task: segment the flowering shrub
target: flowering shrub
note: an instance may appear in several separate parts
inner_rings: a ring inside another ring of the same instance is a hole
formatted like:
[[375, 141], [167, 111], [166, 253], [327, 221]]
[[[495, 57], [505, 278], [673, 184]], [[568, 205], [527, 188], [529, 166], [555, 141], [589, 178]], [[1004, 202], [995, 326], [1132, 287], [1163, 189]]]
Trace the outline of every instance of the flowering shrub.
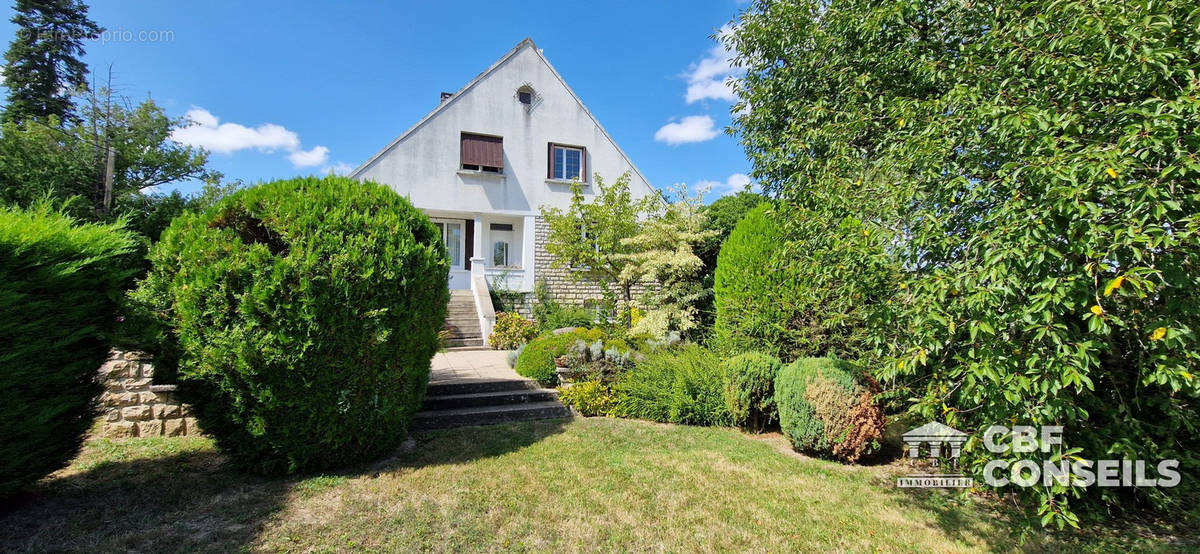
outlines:
[[519, 347], [533, 339], [537, 334], [537, 324], [513, 312], [503, 312], [497, 314], [495, 325], [488, 340], [491, 347], [498, 350], [511, 350]]
[[602, 380], [597, 379], [574, 384], [570, 386], [560, 387], [559, 400], [565, 405], [573, 408], [584, 416], [610, 416], [615, 408], [617, 399], [609, 384]]

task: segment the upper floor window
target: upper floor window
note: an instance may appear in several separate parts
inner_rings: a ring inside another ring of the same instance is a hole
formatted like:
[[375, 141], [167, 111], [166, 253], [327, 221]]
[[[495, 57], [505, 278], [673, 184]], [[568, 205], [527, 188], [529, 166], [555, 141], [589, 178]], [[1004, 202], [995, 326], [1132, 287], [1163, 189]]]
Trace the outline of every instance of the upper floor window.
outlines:
[[502, 137], [467, 133], [461, 133], [461, 150], [460, 167], [464, 170], [489, 172], [494, 173], [503, 173], [503, 164], [504, 160], [502, 142]]
[[586, 182], [586, 148], [562, 145], [551, 143], [549, 149], [548, 178], [562, 180], [575, 180]]

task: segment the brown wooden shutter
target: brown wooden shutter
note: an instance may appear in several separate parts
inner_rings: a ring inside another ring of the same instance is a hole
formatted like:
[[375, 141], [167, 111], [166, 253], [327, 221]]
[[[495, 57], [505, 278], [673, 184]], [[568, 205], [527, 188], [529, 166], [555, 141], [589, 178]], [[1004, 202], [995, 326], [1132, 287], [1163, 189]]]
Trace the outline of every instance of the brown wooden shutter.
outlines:
[[467, 271], [471, 269], [471, 264], [470, 260], [474, 255], [474, 238], [475, 228], [473, 219], [464, 220], [465, 224], [465, 254], [464, 267]]
[[553, 170], [554, 170], [553, 158], [554, 150], [554, 143], [548, 143], [547, 173], [547, 179], [552, 179], [554, 176]]
[[503, 158], [502, 137], [497, 137], [462, 133], [461, 138], [461, 164], [503, 168]]

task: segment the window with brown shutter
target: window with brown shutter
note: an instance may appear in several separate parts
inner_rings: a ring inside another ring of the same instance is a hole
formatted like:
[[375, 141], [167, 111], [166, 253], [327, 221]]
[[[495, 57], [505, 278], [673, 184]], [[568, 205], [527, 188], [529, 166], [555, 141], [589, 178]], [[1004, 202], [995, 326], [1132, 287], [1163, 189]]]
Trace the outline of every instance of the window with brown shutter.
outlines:
[[496, 173], [503, 173], [503, 156], [502, 137], [465, 133], [461, 133], [461, 168], [465, 170], [480, 171]]

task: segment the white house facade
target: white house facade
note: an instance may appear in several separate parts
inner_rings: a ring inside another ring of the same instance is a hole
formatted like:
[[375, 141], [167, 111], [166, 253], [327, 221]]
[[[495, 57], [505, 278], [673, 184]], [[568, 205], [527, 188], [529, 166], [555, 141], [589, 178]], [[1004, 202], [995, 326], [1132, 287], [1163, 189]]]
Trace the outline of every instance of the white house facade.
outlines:
[[[541, 206], [569, 206], [573, 181], [582, 182], [585, 195], [594, 195], [593, 175], [598, 173], [609, 182], [628, 172], [631, 191], [635, 197], [658, 194], [530, 39], [525, 39], [455, 93], [443, 93], [438, 107], [352, 172], [351, 177], [388, 185], [429, 215], [442, 232], [451, 258], [450, 288], [485, 293], [488, 285], [524, 292], [532, 291], [536, 281], [551, 272], [539, 238], [544, 238], [545, 226], [538, 214]], [[559, 278], [559, 287], [573, 286]]]

